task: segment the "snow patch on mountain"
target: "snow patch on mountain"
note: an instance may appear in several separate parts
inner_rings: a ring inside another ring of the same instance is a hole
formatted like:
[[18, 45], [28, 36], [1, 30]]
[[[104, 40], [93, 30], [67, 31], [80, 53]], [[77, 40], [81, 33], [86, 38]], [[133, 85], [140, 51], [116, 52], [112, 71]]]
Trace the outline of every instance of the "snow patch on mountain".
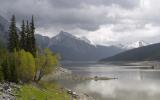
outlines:
[[52, 38], [58, 41], [60, 41], [66, 38], [73, 38], [77, 39], [78, 38], [69, 33], [63, 31], [59, 31], [61, 32], [54, 37]]
[[149, 43], [142, 41], [137, 41], [135, 42], [134, 42], [126, 46], [126, 48], [131, 49], [137, 48], [149, 45]]
[[79, 38], [81, 39], [79, 40], [81, 40], [87, 43], [96, 47], [96, 44], [94, 43], [84, 36], [83, 36]]
[[119, 44], [121, 43], [113, 45], [119, 48], [126, 49], [127, 50], [141, 47], [146, 46], [151, 44], [144, 41], [136, 41], [136, 42], [125, 44]]
[[48, 45], [52, 45], [54, 43], [61, 42], [66, 39], [74, 41], [76, 43], [75, 41], [77, 40], [78, 41], [84, 42], [88, 44], [96, 47], [96, 46], [97, 45], [92, 42], [87, 38], [83, 36], [81, 37], [77, 37], [67, 32], [61, 31], [60, 33], [53, 37], [51, 43]]

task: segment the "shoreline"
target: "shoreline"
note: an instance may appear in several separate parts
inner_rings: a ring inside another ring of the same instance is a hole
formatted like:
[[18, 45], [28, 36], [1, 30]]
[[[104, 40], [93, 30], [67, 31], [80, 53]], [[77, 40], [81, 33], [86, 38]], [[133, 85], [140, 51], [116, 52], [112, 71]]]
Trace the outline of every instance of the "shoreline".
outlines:
[[[57, 68], [55, 72], [54, 72], [50, 75], [44, 78], [44, 80], [51, 81], [53, 80], [64, 79], [68, 80], [69, 79], [73, 80], [82, 79], [84, 80], [84, 76], [83, 78], [77, 75], [75, 76], [73, 76], [72, 71], [61, 67]], [[67, 91], [67, 93], [71, 96], [72, 100], [97, 100], [95, 99], [91, 96], [85, 93], [74, 91], [65, 87], [66, 86], [62, 86], [63, 89]]]

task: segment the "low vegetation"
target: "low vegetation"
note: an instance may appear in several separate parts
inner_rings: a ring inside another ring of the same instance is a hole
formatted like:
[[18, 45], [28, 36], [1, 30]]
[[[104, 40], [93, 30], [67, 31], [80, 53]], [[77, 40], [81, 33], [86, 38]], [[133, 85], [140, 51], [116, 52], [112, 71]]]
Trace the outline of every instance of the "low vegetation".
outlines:
[[60, 88], [56, 83], [50, 83], [44, 82], [42, 83], [43, 82], [39, 83], [39, 86], [31, 85], [32, 84], [28, 85], [28, 84], [22, 86], [20, 91], [18, 91], [18, 97], [17, 95], [18, 100], [70, 100], [70, 97], [65, 90], [61, 89]]

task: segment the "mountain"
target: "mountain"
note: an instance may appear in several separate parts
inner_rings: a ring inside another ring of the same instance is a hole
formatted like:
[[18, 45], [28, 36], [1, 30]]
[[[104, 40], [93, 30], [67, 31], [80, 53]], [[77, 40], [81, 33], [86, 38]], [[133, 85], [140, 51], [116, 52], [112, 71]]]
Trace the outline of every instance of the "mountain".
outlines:
[[0, 16], [0, 40], [1, 42], [6, 43], [6, 42], [8, 35], [9, 23], [4, 17]]
[[41, 48], [49, 48], [53, 51], [60, 54], [62, 58], [62, 60], [77, 61], [96, 61], [105, 57], [113, 56], [114, 55], [119, 53], [123, 51], [123, 49], [118, 48], [114, 46], [106, 46], [96, 45], [96, 46], [91, 43], [87, 38], [78, 38], [74, 36], [67, 32], [61, 31], [60, 33], [55, 36], [51, 38], [49, 38], [42, 36], [39, 35], [38, 37], [36, 34], [36, 38], [39, 46], [41, 46]]
[[141, 47], [129, 50], [121, 53], [114, 56], [103, 59], [100, 61], [139, 61], [154, 60], [160, 60], [160, 43], [156, 43], [158, 44], [153, 44], [146, 46]]
[[47, 48], [49, 43], [50, 43], [50, 39], [52, 39], [46, 36], [44, 36], [37, 34], [35, 34], [36, 41], [39, 48]]
[[118, 43], [120, 44], [114, 44], [113, 46], [126, 50], [127, 50], [129, 49], [125, 47], [127, 46], [125, 45]]
[[134, 42], [126, 46], [125, 47], [125, 48], [130, 49], [138, 48], [141, 47], [149, 45], [150, 44], [143, 41], [137, 41], [135, 42]]
[[150, 44], [141, 40], [142, 41], [138, 41], [128, 44], [116, 44], [115, 46], [119, 48], [121, 48], [127, 50], [128, 50], [141, 47], [145, 46], [150, 45]]
[[[7, 43], [8, 36], [9, 32], [8, 34], [9, 26], [9, 21], [3, 17], [1, 15], [0, 17], [0, 42], [1, 42], [6, 45]], [[17, 27], [17, 32], [19, 32], [20, 31]]]
[[95, 46], [97, 46], [85, 37], [84, 36], [80, 38], [81, 40], [86, 41], [84, 42], [94, 45]]

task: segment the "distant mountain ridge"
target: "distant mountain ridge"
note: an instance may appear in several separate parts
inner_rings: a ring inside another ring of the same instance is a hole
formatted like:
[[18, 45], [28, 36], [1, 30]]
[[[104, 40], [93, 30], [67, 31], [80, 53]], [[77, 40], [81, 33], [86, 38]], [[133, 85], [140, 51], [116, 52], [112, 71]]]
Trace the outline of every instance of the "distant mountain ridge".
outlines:
[[126, 46], [126, 48], [131, 49], [137, 48], [149, 45], [149, 43], [147, 43], [141, 40], [142, 41], [137, 41], [130, 44]]
[[84, 41], [84, 38], [79, 38], [67, 32], [61, 31], [60, 33], [55, 36], [51, 38], [48, 38], [44, 36], [38, 35], [36, 35], [37, 42], [41, 49], [42, 48], [49, 48], [53, 51], [60, 54], [62, 56], [62, 60], [77, 61], [96, 61], [105, 57], [107, 57], [112, 56], [121, 52], [125, 50], [118, 48], [114, 46], [106, 46], [96, 45], [96, 46], [91, 43], [86, 37]]
[[151, 44], [146, 42], [142, 40], [140, 41], [138, 41], [126, 44], [118, 44], [114, 45], [116, 46], [123, 49], [128, 50], [137, 48], [149, 45]]
[[[5, 17], [0, 16], [0, 42], [1, 42], [6, 45], [7, 43], [8, 35], [9, 33], [8, 34], [9, 28], [9, 23], [10, 25], [9, 21], [4, 18]], [[19, 32], [19, 29], [17, 28], [18, 33]], [[19, 35], [20, 34], [18, 34], [18, 35]]]
[[110, 57], [105, 57], [107, 58], [100, 60], [103, 61], [141, 61], [160, 60], [160, 43], [156, 43], [158, 44], [152, 44], [150, 45], [137, 48], [126, 51], [123, 52], [114, 56]]
[[6, 44], [6, 40], [8, 36], [9, 23], [6, 19], [1, 16], [0, 17], [0, 41]]

